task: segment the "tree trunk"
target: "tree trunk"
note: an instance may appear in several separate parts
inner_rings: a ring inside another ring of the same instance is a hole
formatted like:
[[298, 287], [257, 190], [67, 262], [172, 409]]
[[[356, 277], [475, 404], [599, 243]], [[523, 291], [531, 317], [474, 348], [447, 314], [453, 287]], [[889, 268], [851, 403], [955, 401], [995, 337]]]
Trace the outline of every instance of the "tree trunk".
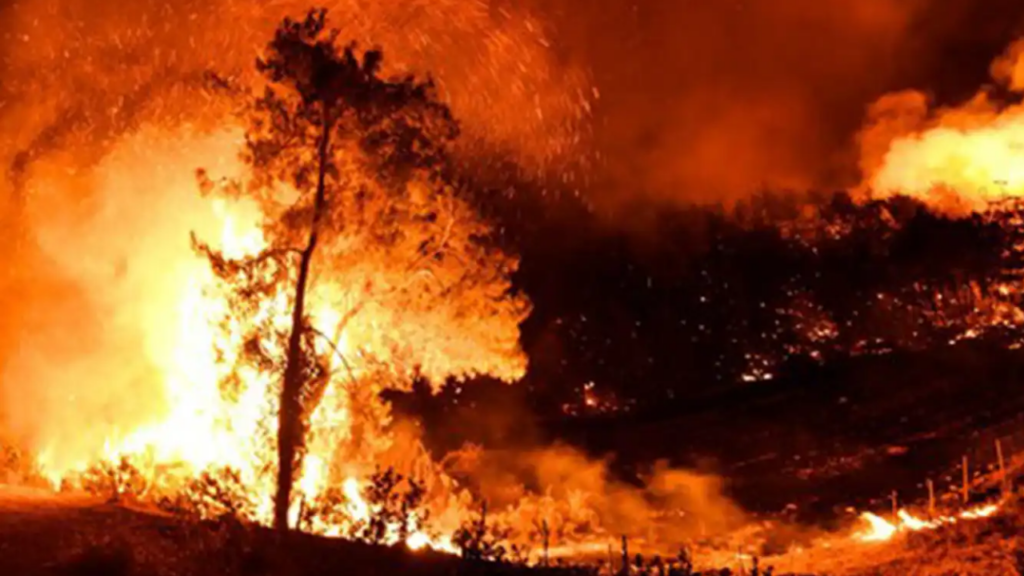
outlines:
[[331, 124], [328, 118], [329, 112], [328, 105], [321, 103], [322, 121], [318, 160], [318, 179], [311, 225], [307, 245], [301, 252], [292, 316], [291, 332], [289, 336], [284, 376], [279, 405], [277, 491], [274, 504], [274, 528], [284, 534], [289, 528], [288, 518], [298, 449], [303, 440], [301, 421], [302, 417], [301, 394], [303, 385], [302, 376], [303, 359], [301, 346], [306, 293], [311, 263], [317, 244], [319, 227], [326, 204], [325, 179], [328, 165], [329, 140]]

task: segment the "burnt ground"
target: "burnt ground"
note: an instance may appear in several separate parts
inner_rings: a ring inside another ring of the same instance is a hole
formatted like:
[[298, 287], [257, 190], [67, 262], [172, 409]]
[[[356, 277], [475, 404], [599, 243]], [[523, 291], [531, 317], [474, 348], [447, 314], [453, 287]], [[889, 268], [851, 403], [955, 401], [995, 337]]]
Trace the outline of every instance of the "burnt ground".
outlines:
[[996, 466], [995, 440], [999, 438], [1007, 459], [1024, 449], [1024, 352], [969, 342], [937, 350], [856, 357], [824, 366], [806, 368], [801, 374], [770, 381], [748, 384], [680, 406], [665, 406], [662, 411], [548, 423], [549, 436], [584, 448], [594, 455], [614, 454], [617, 469], [626, 477], [663, 458], [676, 465], [702, 468], [723, 475], [730, 495], [751, 512], [773, 514], [794, 503], [798, 520], [820, 524], [839, 519], [847, 507], [888, 506], [890, 492], [897, 491], [903, 501], [926, 497], [925, 479], [932, 478], [939, 496], [961, 481], [960, 459], [967, 454], [972, 477]]
[[271, 531], [225, 522], [193, 522], [81, 498], [0, 486], [0, 573], [4, 576], [79, 576], [242, 575], [251, 576], [277, 574], [304, 576], [336, 574], [434, 576], [445, 575], [516, 576], [530, 574], [566, 574], [555, 570], [533, 570], [505, 565], [462, 563], [458, 558], [425, 551], [420, 552], [296, 534], [281, 543]]

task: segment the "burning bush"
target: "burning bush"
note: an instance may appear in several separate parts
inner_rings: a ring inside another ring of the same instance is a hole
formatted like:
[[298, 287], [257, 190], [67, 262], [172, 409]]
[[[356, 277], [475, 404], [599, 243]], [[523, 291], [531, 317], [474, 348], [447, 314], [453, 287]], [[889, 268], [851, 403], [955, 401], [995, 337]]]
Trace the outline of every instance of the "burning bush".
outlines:
[[507, 552], [507, 540], [510, 534], [509, 529], [488, 521], [487, 506], [485, 501], [477, 515], [467, 520], [455, 533], [453, 540], [465, 559], [472, 561], [495, 561], [500, 562], [504, 560]]
[[126, 499], [137, 499], [144, 496], [149, 486], [149, 480], [128, 456], [123, 456], [113, 461], [107, 460], [99, 462], [83, 472], [78, 481], [80, 486], [86, 491], [94, 494], [106, 496], [110, 501], [117, 502]]
[[230, 519], [234, 521], [246, 521], [251, 522], [257, 520], [256, 506], [241, 479], [237, 470], [225, 468], [219, 470], [205, 470], [197, 477], [189, 479], [185, 485], [164, 496], [159, 503], [161, 508], [176, 514], [201, 519]]

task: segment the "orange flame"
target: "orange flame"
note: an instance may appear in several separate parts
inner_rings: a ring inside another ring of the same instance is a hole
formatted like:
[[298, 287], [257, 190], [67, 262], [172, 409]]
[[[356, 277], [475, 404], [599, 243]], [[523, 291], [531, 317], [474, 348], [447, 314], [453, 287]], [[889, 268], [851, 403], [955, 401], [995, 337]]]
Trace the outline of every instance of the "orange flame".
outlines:
[[[928, 99], [923, 93], [912, 91], [891, 94], [879, 100], [870, 108], [868, 126], [860, 135], [865, 191], [876, 198], [902, 194], [917, 198], [939, 209], [954, 213], [984, 210], [990, 203], [1012, 198], [1024, 197], [1024, 104], [1009, 104], [995, 100], [987, 90], [983, 90], [961, 107], [929, 110]], [[991, 67], [994, 81], [1016, 95], [1024, 95], [1024, 39], [1013, 44]]]
[[864, 542], [880, 542], [889, 541], [899, 534], [905, 532], [917, 532], [936, 529], [941, 526], [955, 524], [961, 521], [988, 518], [1000, 510], [999, 504], [988, 504], [981, 506], [964, 510], [953, 516], [942, 516], [930, 519], [924, 519], [917, 517], [903, 509], [898, 511], [896, 520], [892, 522], [870, 512], [861, 513], [861, 519], [870, 525], [868, 529], [857, 533], [855, 537]]
[[[90, 375], [49, 372], [36, 356], [17, 356], [5, 375], [7, 381], [44, 376], [45, 397], [7, 398], [8, 406], [23, 403], [34, 411], [13, 424], [36, 454], [39, 470], [56, 488], [98, 462], [128, 458], [143, 470], [149, 482], [175, 487], [205, 472], [228, 468], [237, 472], [248, 498], [255, 503], [254, 521], [269, 523], [274, 485], [277, 382], [274, 377], [234, 364], [245, 327], [229, 316], [223, 292], [206, 261], [190, 248], [190, 231], [233, 257], [256, 254], [265, 246], [260, 210], [248, 203], [201, 197], [193, 178], [194, 166], [213, 166], [229, 177], [244, 169], [235, 159], [241, 142], [239, 131], [226, 130], [210, 134], [149, 128], [124, 139], [93, 171], [87, 183], [65, 178], [60, 166], [42, 164], [31, 177], [30, 213], [41, 251], [107, 316], [99, 321], [110, 339], [92, 350], [70, 353], [89, 370], [110, 375], [109, 385], [98, 379], [81, 388], [74, 379]], [[515, 301], [487, 316], [473, 314], [472, 294], [464, 294], [449, 312], [437, 308], [396, 310], [386, 298], [377, 298], [349, 316], [330, 343], [321, 343], [337, 374], [310, 416], [307, 447], [296, 489], [298, 501], [313, 501], [332, 486], [342, 486], [349, 525], [367, 521], [373, 511], [364, 494], [366, 479], [394, 441], [386, 430], [389, 409], [377, 393], [386, 385], [402, 385], [415, 365], [430, 380], [483, 372], [510, 379], [521, 375], [525, 362], [518, 348], [518, 322], [525, 308]], [[360, 292], [370, 279], [386, 286], [403, 279], [408, 269], [378, 252], [364, 249], [334, 281], [321, 280], [311, 292], [311, 315], [319, 326], [338, 326], [345, 309], [368, 296]], [[286, 285], [262, 304], [255, 321], [290, 325]], [[80, 194], [95, 194], [97, 206], [67, 219], [48, 209]], [[407, 538], [409, 546], [454, 549], [447, 535], [434, 537], [419, 529]], [[306, 528], [322, 534], [344, 534], [348, 526], [316, 522]], [[55, 314], [46, 320], [56, 330], [80, 330], [67, 316]], [[375, 377], [379, 365], [392, 367], [394, 384]], [[237, 369], [234, 389], [226, 393], [222, 383]], [[47, 342], [29, 342], [26, 349], [46, 350]], [[137, 373], [125, 355], [139, 354]], [[71, 255], [65, 248], [75, 241], [82, 251]], [[397, 527], [389, 530], [387, 541], [398, 539]], [[493, 302], [492, 293], [480, 293], [482, 301]], [[480, 226], [453, 220], [452, 225]]]

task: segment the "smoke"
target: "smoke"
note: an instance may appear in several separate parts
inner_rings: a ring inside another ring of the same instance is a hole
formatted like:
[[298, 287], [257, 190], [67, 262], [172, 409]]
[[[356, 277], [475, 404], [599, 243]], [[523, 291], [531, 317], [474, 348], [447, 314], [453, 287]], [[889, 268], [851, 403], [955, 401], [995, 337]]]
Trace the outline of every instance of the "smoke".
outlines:
[[13, 251], [3, 288], [5, 315], [13, 321], [5, 327], [6, 355], [0, 369], [0, 420], [17, 441], [55, 466], [77, 467], [79, 458], [98, 456], [106, 441], [117, 439], [166, 415], [170, 403], [162, 379], [185, 378], [206, 359], [176, 344], [195, 319], [183, 307], [182, 295], [198, 287], [188, 284], [206, 276], [206, 266], [191, 249], [189, 232], [214, 240], [222, 224], [210, 203], [197, 194], [192, 173], [180, 167], [202, 162], [221, 174], [239, 174], [236, 157], [238, 135], [229, 131], [206, 135], [148, 129], [123, 139], [89, 171], [76, 171], [63, 155], [45, 157], [32, 165], [25, 175], [18, 224], [32, 235], [22, 239], [23, 247]]
[[1024, 88], [1024, 38], [1010, 45], [990, 66], [991, 80], [969, 99], [952, 106], [937, 105], [929, 95], [918, 90], [906, 90], [886, 95], [871, 105], [864, 128], [858, 136], [861, 150], [860, 164], [864, 179], [859, 192], [864, 195], [879, 198], [897, 194], [913, 196], [938, 210], [957, 215], [985, 209], [991, 202], [1024, 196], [1024, 173], [1019, 169], [1021, 148], [1024, 143], [1024, 105], [1020, 103]]
[[[431, 460], [439, 463], [445, 475], [487, 503], [488, 515], [496, 525], [511, 528], [513, 542], [529, 541], [538, 550], [545, 522], [548, 528], [552, 547], [580, 553], [597, 551], [603, 557], [607, 544], [626, 533], [636, 551], [670, 553], [682, 542], [700, 537], [721, 538], [731, 534], [751, 520], [728, 495], [725, 480], [710, 471], [673, 468], [664, 462], [650, 462], [636, 466], [616, 462], [615, 454], [600, 457], [550, 438], [525, 401], [527, 396], [519, 389], [495, 382], [493, 386], [477, 385], [467, 389], [454, 408], [439, 402], [441, 409], [396, 403], [402, 419], [415, 413], [423, 425], [423, 430], [405, 436], [435, 455]], [[402, 469], [415, 475], [415, 467], [404, 465]], [[404, 448], [399, 453], [407, 454], [415, 451]]]
[[767, 187], [775, 190], [844, 187], [857, 182], [857, 152], [854, 139], [868, 103], [887, 92], [913, 85], [933, 87], [944, 94], [957, 92], [963, 84], [976, 88], [991, 57], [1006, 44], [1023, 11], [1018, 3], [927, 0], [787, 0], [744, 0], [729, 2], [671, 1], [628, 2], [611, 0], [589, 9], [577, 3], [555, 16], [562, 37], [590, 67], [600, 96], [595, 113], [596, 143], [604, 165], [598, 199], [614, 206], [637, 201], [648, 203], [730, 202]]
[[523, 533], [536, 532], [545, 522], [553, 535], [552, 544], [556, 546], [595, 540], [600, 533], [612, 539], [625, 533], [648, 549], [664, 551], [679, 543], [701, 536], [725, 534], [746, 524], [749, 519], [725, 494], [721, 479], [713, 475], [673, 468], [664, 463], [656, 463], [638, 485], [623, 482], [610, 471], [608, 461], [592, 459], [574, 448], [557, 445], [549, 447], [511, 450], [487, 450], [471, 447], [449, 454], [444, 463], [453, 477], [464, 479], [489, 505], [497, 521]]

